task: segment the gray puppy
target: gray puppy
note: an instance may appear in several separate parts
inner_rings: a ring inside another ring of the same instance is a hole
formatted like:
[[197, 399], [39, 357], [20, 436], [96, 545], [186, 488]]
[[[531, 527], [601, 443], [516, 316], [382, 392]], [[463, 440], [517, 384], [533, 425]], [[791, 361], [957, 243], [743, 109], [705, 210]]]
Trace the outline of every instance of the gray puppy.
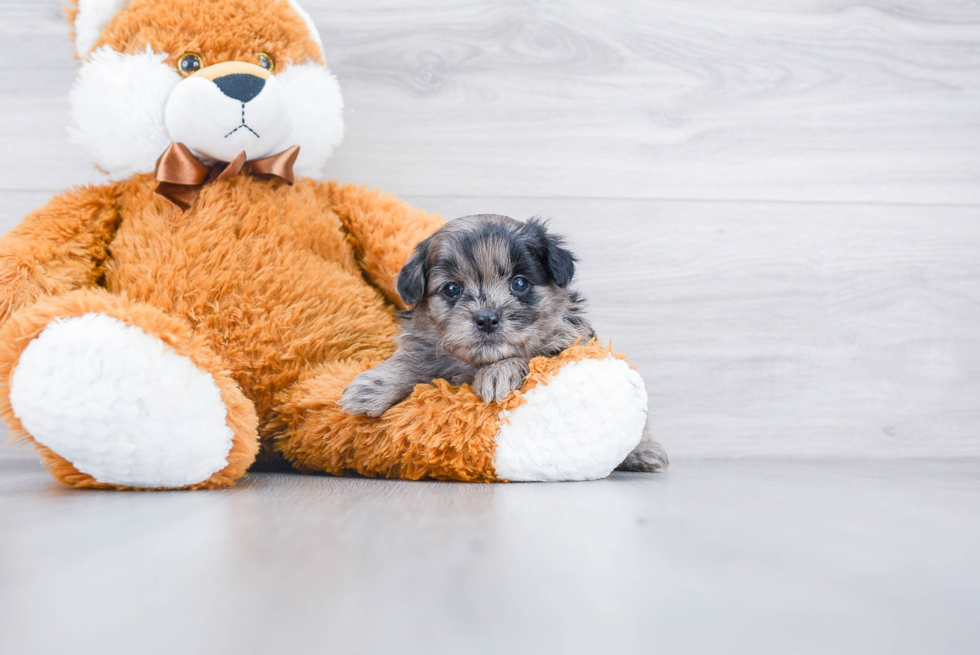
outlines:
[[[580, 338], [584, 342], [595, 335], [584, 315], [584, 300], [570, 287], [576, 260], [559, 236], [549, 233], [544, 223], [534, 217], [525, 223], [500, 215], [473, 215], [451, 221], [419, 245], [398, 276], [397, 289], [405, 303], [413, 308], [402, 314], [403, 327], [394, 356], [353, 379], [339, 402], [348, 413], [377, 417], [409, 395], [416, 385], [441, 378], [455, 385], [469, 383], [485, 402], [500, 401], [523, 384], [532, 357], [557, 355]], [[646, 437], [619, 468], [650, 471], [666, 467], [667, 457], [660, 445]]]

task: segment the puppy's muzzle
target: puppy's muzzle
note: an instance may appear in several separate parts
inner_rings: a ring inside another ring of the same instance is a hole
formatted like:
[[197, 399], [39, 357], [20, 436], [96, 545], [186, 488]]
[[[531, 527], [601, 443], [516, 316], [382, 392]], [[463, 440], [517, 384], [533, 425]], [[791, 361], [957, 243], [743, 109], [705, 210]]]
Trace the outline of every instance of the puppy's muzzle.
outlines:
[[495, 310], [481, 310], [474, 315], [474, 320], [479, 330], [489, 334], [493, 333], [499, 326], [501, 315], [499, 311]]

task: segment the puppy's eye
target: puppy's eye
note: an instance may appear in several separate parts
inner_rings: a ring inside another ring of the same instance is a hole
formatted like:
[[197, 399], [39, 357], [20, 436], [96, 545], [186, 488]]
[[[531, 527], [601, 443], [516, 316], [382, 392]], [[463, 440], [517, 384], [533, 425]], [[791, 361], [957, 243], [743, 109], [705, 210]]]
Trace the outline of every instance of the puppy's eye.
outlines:
[[527, 291], [531, 284], [524, 278], [519, 276], [512, 279], [510, 286], [511, 291], [516, 294], [521, 294]]
[[259, 66], [269, 71], [273, 71], [275, 67], [275, 62], [271, 56], [263, 52], [259, 52], [256, 56]]
[[459, 284], [451, 282], [443, 287], [442, 292], [444, 296], [450, 299], [455, 299], [460, 295], [462, 290]]
[[178, 59], [177, 68], [181, 75], [186, 76], [190, 75], [201, 69], [203, 66], [203, 59], [198, 53], [189, 52], [184, 54]]

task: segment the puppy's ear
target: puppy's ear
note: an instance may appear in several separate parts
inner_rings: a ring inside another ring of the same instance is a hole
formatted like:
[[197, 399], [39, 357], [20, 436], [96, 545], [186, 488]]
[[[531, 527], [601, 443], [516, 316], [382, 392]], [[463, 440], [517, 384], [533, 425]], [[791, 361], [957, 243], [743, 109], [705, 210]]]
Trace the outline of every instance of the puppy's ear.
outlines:
[[565, 242], [563, 238], [548, 232], [546, 223], [537, 217], [532, 217], [524, 224], [523, 230], [531, 248], [536, 252], [557, 285], [564, 288], [570, 283], [574, 275], [576, 258], [569, 250], [564, 247]]
[[420, 301], [425, 293], [427, 278], [426, 261], [432, 238], [429, 237], [417, 245], [413, 254], [399, 273], [396, 286], [399, 294], [406, 305], [414, 305]]

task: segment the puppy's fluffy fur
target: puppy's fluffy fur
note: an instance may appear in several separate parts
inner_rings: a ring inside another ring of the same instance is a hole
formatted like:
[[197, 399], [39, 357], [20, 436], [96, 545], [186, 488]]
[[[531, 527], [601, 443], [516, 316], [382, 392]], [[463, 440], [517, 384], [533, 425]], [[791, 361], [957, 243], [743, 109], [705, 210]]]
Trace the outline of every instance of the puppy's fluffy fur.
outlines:
[[567, 288], [574, 274], [574, 256], [564, 246], [561, 238], [549, 233], [543, 223], [535, 218], [523, 223], [502, 215], [475, 215], [454, 220], [417, 246], [415, 253], [400, 272], [396, 288], [411, 310], [404, 313], [398, 351], [391, 359], [357, 377], [346, 390], [340, 402], [349, 412], [376, 417], [410, 394], [415, 385], [441, 377], [455, 384], [470, 383], [485, 402], [499, 401], [522, 384], [531, 357], [556, 355], [580, 338], [587, 339], [595, 334], [583, 314], [584, 303], [578, 293]]
[[[532, 357], [557, 355], [578, 340], [593, 338], [594, 332], [584, 315], [584, 302], [579, 293], [569, 288], [574, 274], [576, 257], [565, 247], [562, 238], [549, 232], [545, 224], [535, 217], [524, 223], [505, 216], [484, 214], [457, 218], [420, 243], [398, 277], [397, 290], [411, 310], [403, 313], [403, 330], [398, 339], [398, 350], [390, 359], [356, 377], [346, 389], [339, 403], [350, 413], [377, 417], [410, 394], [415, 386], [441, 377], [454, 385], [469, 383], [485, 402], [500, 401], [522, 385]], [[619, 468], [631, 470], [658, 470], [666, 465], [666, 456], [659, 444], [646, 438]]]

